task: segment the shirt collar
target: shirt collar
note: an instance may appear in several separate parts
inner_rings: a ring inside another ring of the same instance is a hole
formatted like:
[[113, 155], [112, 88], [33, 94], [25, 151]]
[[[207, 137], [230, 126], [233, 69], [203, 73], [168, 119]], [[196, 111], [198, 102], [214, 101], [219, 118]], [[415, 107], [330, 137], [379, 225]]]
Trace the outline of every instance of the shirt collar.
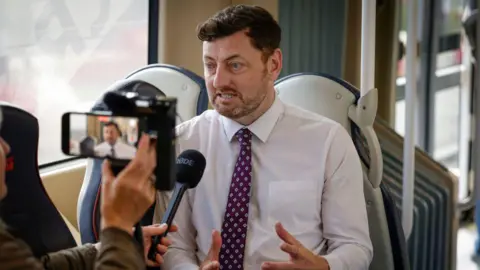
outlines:
[[268, 139], [276, 123], [282, 114], [283, 114], [284, 108], [282, 103], [277, 96], [274, 101], [270, 108], [261, 116], [255, 121], [251, 125], [245, 126], [233, 120], [223, 116], [221, 116], [222, 124], [226, 135], [229, 141], [231, 141], [236, 132], [242, 128], [247, 128], [254, 134], [263, 142], [265, 143]]

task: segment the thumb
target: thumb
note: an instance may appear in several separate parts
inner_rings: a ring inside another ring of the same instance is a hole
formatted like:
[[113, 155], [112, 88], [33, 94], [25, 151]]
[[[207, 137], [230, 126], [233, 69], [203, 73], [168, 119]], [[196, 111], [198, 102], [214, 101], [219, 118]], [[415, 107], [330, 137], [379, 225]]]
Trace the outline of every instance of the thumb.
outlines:
[[110, 162], [107, 160], [105, 160], [102, 165], [102, 175], [103, 177], [102, 181], [105, 187], [106, 186], [110, 186], [113, 181], [113, 180], [115, 177], [113, 174], [113, 173], [110, 166]]
[[219, 259], [219, 255], [222, 244], [222, 240], [220, 234], [217, 230], [214, 230], [212, 233], [212, 243], [209, 251], [208, 256], [210, 260], [218, 261]]

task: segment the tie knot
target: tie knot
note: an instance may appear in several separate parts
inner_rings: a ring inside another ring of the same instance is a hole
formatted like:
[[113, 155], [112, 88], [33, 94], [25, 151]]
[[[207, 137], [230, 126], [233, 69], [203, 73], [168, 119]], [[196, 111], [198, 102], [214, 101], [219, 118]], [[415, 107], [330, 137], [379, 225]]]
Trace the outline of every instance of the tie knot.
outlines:
[[251, 145], [252, 134], [250, 130], [247, 128], [243, 128], [239, 130], [238, 130], [236, 134], [235, 135], [240, 143], [240, 144], [243, 148], [243, 146]]

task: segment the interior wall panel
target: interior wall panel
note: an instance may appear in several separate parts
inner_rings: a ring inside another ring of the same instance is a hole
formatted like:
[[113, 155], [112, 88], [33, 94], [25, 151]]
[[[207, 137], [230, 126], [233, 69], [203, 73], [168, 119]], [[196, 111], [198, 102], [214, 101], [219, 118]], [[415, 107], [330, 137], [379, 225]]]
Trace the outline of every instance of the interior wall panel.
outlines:
[[[190, 0], [163, 0], [160, 8], [161, 12], [160, 19], [160, 39], [159, 43], [161, 48], [159, 48], [160, 56], [160, 62], [174, 65], [189, 69], [199, 75], [203, 76], [202, 49], [202, 45], [196, 35], [196, 26], [201, 23], [218, 11], [232, 4], [246, 4], [259, 5], [271, 12], [274, 17], [277, 18], [278, 8], [278, 0], [210, 0], [206, 1]], [[188, 12], [186, 12], [186, 7], [188, 7]]]
[[346, 0], [338, 0], [334, 1], [326, 0], [279, 0], [279, 22], [282, 29], [283, 36], [281, 46], [284, 56], [284, 64], [281, 76], [301, 72], [320, 72], [329, 74], [338, 77], [342, 77], [343, 73], [345, 34], [347, 8], [347, 4]]

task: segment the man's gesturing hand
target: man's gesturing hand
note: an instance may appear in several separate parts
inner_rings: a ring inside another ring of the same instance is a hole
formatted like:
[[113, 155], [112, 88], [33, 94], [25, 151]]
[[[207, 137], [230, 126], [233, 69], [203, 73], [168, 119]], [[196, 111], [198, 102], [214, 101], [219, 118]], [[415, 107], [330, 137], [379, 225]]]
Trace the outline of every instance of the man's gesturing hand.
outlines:
[[212, 233], [212, 243], [209, 251], [204, 261], [200, 266], [199, 270], [219, 270], [220, 268], [219, 259], [219, 255], [222, 243], [222, 240], [219, 232], [215, 230]]
[[328, 262], [324, 258], [314, 254], [311, 251], [307, 249], [284, 228], [281, 223], [277, 223], [275, 227], [277, 234], [284, 242], [280, 247], [282, 251], [287, 252], [290, 256], [290, 261], [286, 262], [266, 262], [262, 264], [262, 270], [288, 270], [292, 269], [299, 270], [328, 270], [329, 268]]
[[150, 177], [156, 165], [156, 153], [155, 144], [151, 143], [148, 135], [143, 134], [140, 140], [136, 154], [133, 160], [115, 177], [112, 172], [109, 161], [105, 160], [102, 170], [103, 177], [102, 182], [102, 198], [101, 202], [102, 224], [102, 228], [112, 227], [121, 228], [132, 235], [132, 227], [139, 221], [146, 211], [154, 202], [155, 190], [154, 186], [150, 179]]

